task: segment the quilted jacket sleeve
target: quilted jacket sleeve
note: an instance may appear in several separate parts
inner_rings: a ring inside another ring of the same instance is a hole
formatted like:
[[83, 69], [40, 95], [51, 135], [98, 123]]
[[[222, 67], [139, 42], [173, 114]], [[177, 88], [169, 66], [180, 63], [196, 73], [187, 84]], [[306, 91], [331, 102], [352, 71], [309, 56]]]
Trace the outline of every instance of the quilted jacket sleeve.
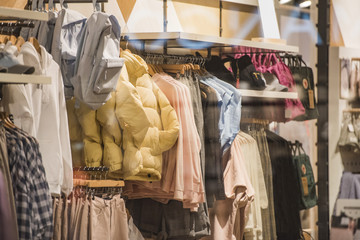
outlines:
[[101, 127], [101, 135], [104, 148], [103, 161], [105, 166], [109, 167], [110, 172], [121, 170], [123, 158], [121, 150], [121, 130], [117, 119], [115, 113], [116, 100], [115, 98], [117, 93], [113, 92], [111, 93], [112, 97], [102, 106], [96, 110], [96, 117]]
[[125, 64], [121, 72], [117, 87], [116, 96], [116, 108], [115, 113], [118, 120], [122, 127], [130, 131], [133, 137], [134, 143], [139, 149], [141, 145], [149, 128], [150, 122], [147, 117], [144, 109], [139, 95], [135, 87], [128, 81], [128, 75]]

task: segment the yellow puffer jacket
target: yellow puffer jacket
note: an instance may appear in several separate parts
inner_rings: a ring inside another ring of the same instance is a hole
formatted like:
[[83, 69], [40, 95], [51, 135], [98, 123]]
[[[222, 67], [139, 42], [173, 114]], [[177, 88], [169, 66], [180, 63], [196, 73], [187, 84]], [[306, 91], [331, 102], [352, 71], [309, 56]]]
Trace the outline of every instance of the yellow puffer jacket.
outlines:
[[115, 99], [116, 95], [115, 92], [111, 92], [111, 97], [105, 104], [96, 110], [96, 118], [100, 124], [101, 128], [101, 135], [103, 143], [103, 165], [109, 168], [109, 173], [121, 173], [123, 159], [121, 147], [121, 131], [120, 126], [115, 115], [115, 106], [116, 102]]
[[161, 179], [162, 156], [162, 152], [166, 151], [174, 145], [178, 137], [179, 125], [176, 113], [166, 97], [152, 80], [147, 70], [147, 66], [145, 62], [141, 57], [126, 51], [121, 51], [121, 57], [125, 59], [125, 63], [121, 73], [116, 94], [116, 116], [123, 131], [123, 145], [124, 154], [122, 172], [122, 178], [129, 180], [137, 180], [154, 181]]

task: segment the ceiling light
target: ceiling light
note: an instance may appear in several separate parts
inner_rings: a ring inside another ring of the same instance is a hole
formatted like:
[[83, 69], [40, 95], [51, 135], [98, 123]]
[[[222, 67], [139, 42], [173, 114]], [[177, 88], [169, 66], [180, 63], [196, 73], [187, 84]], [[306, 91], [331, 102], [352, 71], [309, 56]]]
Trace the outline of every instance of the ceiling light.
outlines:
[[305, 8], [310, 7], [312, 2], [310, 1], [312, 0], [307, 0], [302, 2], [299, 4], [300, 9], [301, 8]]
[[290, 2], [292, 0], [279, 0], [280, 5], [281, 4], [285, 4]]

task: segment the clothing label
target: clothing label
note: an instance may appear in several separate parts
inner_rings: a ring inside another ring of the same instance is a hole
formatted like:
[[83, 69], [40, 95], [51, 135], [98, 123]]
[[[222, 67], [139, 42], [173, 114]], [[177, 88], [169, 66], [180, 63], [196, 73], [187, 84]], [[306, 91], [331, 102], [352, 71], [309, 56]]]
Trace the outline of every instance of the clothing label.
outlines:
[[314, 99], [314, 94], [313, 90], [308, 89], [310, 90], [308, 90], [309, 103], [309, 107], [310, 109], [314, 109], [315, 108]]
[[348, 128], [349, 132], [355, 132], [354, 127], [352, 124], [348, 124]]
[[306, 177], [302, 177], [302, 183], [304, 192], [304, 196], [308, 196], [309, 195], [308, 186], [308, 182]]
[[290, 109], [286, 109], [285, 112], [285, 118], [291, 118], [292, 112]]

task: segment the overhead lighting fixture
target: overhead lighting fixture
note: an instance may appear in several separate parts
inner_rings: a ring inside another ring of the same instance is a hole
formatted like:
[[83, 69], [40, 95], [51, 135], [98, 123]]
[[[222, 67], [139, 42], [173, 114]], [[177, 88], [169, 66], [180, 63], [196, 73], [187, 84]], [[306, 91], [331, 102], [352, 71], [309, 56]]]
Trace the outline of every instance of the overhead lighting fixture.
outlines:
[[300, 8], [305, 8], [310, 7], [312, 2], [310, 1], [312, 0], [304, 0], [306, 1], [302, 1], [299, 5]]
[[285, 4], [291, 2], [291, 0], [279, 0], [280, 5], [281, 4]]

